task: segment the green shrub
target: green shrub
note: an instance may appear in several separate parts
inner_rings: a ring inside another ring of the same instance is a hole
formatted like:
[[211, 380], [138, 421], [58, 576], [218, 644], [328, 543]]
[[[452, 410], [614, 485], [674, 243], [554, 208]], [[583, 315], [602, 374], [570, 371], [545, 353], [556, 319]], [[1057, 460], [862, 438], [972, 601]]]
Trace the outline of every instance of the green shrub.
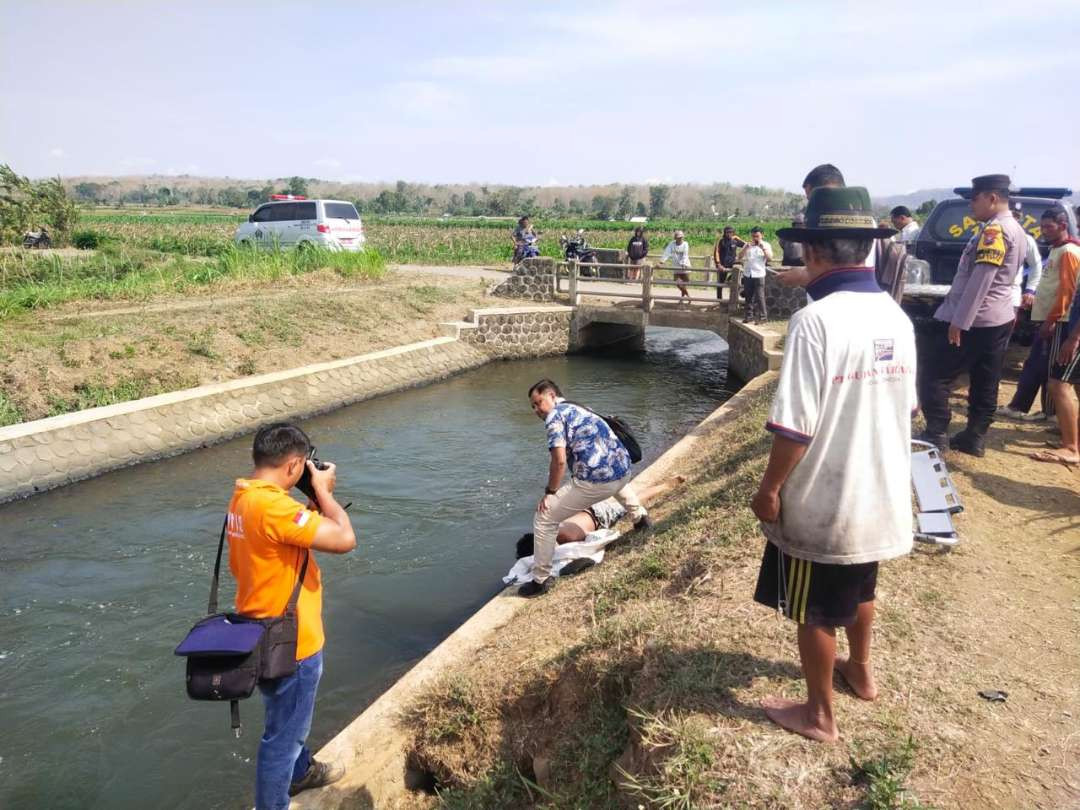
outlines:
[[73, 246], [81, 250], [86, 250], [97, 249], [105, 240], [104, 236], [95, 231], [89, 230], [84, 230], [73, 233], [72, 240]]

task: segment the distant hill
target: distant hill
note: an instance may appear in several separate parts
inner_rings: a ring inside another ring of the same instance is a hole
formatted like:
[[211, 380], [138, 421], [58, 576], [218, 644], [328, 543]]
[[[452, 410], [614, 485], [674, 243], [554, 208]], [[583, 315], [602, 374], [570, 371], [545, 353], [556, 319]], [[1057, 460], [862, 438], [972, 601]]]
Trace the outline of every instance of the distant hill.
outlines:
[[[932, 199], [938, 201], [955, 197], [952, 188], [937, 188], [935, 189], [924, 189], [908, 193], [873, 198], [874, 207], [881, 209], [890, 208], [899, 205], [904, 205], [914, 210], [925, 201]], [[1069, 197], [1064, 198], [1063, 202], [1075, 206], [1080, 204], [1080, 194], [1075, 193]]]
[[891, 195], [873, 198], [874, 206], [880, 208], [890, 208], [900, 205], [906, 206], [913, 210], [923, 203], [931, 199], [938, 201], [956, 196], [950, 188], [923, 189], [908, 193]]

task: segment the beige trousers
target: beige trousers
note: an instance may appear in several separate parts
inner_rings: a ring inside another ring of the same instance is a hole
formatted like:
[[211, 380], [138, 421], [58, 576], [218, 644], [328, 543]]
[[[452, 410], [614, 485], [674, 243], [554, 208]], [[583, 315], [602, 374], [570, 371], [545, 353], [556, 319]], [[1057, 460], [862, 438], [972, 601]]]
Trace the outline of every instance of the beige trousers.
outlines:
[[554, 554], [559, 525], [572, 516], [607, 498], [614, 497], [623, 505], [631, 519], [636, 522], [647, 514], [626, 476], [616, 481], [601, 483], [593, 483], [572, 479], [558, 490], [548, 508], [534, 516], [534, 556], [533, 579], [538, 582], [543, 582], [551, 575], [551, 565]]

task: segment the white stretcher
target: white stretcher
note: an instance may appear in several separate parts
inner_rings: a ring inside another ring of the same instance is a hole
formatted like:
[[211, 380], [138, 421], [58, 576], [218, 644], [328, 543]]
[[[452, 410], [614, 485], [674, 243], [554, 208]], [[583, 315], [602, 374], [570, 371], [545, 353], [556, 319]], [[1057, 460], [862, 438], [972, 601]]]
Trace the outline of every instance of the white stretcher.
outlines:
[[912, 481], [918, 507], [915, 517], [914, 540], [949, 548], [954, 546], [960, 541], [950, 516], [963, 510], [963, 504], [938, 449], [930, 443], [912, 440]]

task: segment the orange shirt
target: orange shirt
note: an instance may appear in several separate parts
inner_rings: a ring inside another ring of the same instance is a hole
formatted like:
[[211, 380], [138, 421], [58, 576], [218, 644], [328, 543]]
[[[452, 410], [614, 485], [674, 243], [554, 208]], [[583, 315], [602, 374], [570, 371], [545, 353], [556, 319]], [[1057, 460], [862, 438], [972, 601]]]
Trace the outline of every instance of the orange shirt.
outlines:
[[[310, 548], [322, 516], [304, 507], [281, 488], [269, 482], [255, 479], [238, 479], [229, 508], [227, 534], [229, 545], [229, 565], [237, 583], [236, 612], [259, 618], [282, 615], [299, 575], [306, 549]], [[324, 642], [321, 575], [313, 553], [310, 557], [297, 605], [298, 629], [297, 660], [303, 659], [321, 650]]]

